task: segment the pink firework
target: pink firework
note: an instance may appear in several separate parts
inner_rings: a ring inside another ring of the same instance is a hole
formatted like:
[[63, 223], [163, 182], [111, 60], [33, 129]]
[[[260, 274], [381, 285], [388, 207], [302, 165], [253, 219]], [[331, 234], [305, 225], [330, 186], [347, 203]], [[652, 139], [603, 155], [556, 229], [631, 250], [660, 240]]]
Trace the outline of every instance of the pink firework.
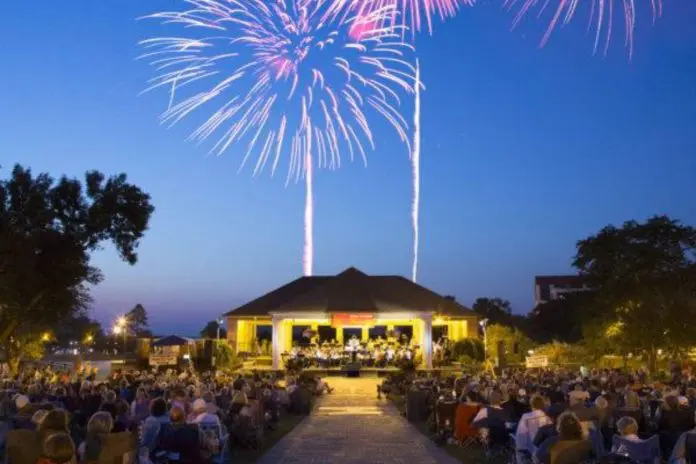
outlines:
[[472, 6], [476, 0], [376, 0], [369, 2], [362, 0], [335, 0], [334, 3], [339, 10], [345, 10], [346, 6], [357, 12], [357, 16], [371, 14], [377, 11], [388, 11], [390, 16], [390, 23], [405, 26], [404, 31], [410, 31], [413, 35], [425, 28], [432, 34], [435, 19], [445, 20], [456, 15], [462, 6]]
[[[588, 28], [595, 30], [594, 47], [596, 53], [601, 43], [604, 42], [604, 52], [606, 53], [613, 34], [614, 26], [618, 16], [620, 22], [624, 23], [625, 43], [629, 50], [629, 56], [633, 53], [634, 32], [640, 11], [638, 5], [651, 11], [653, 21], [662, 14], [662, 0], [552, 0], [511, 0], [504, 0], [504, 5], [509, 9], [517, 10], [513, 28], [528, 14], [536, 9], [541, 16], [547, 9], [553, 9], [553, 15], [546, 31], [542, 39], [542, 46], [547, 42], [555, 29], [571, 22], [577, 15], [580, 7], [588, 7], [589, 21]], [[551, 7], [552, 2], [556, 7]]]

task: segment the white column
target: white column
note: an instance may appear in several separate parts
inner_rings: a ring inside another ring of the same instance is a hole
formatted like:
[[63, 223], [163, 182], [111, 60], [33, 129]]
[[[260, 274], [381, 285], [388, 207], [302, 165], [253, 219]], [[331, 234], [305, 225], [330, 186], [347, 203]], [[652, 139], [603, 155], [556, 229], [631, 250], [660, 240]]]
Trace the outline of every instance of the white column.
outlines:
[[274, 370], [278, 370], [282, 369], [282, 359], [281, 355], [283, 351], [283, 323], [284, 321], [282, 317], [278, 316], [272, 316], [272, 367]]
[[420, 343], [423, 356], [423, 367], [431, 370], [433, 366], [432, 361], [433, 350], [432, 343], [432, 314], [424, 314], [419, 317], [423, 323], [422, 331], [420, 335]]

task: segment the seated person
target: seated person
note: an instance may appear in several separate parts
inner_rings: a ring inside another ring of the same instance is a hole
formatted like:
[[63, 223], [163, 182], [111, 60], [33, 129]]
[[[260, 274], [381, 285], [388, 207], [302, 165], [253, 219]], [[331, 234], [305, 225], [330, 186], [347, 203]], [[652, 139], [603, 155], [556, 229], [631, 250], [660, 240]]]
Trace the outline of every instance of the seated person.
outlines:
[[558, 417], [557, 424], [557, 435], [547, 438], [536, 451], [534, 456], [536, 461], [542, 464], [551, 464], [552, 460], [552, 455], [560, 457], [562, 462], [577, 463], [586, 460], [592, 452], [592, 446], [590, 442], [584, 438], [581, 422], [573, 412], [565, 412]]
[[201, 464], [205, 461], [202, 454], [201, 437], [197, 424], [186, 424], [186, 416], [183, 410], [175, 406], [170, 412], [171, 425], [161, 439], [159, 448], [169, 455], [174, 454], [179, 456], [174, 460], [182, 464]]
[[515, 436], [515, 443], [516, 451], [522, 463], [523, 456], [527, 456], [531, 457], [536, 449], [534, 445], [534, 439], [541, 427], [554, 422], [548, 417], [544, 411], [546, 405], [543, 397], [536, 395], [531, 400], [532, 411], [523, 414], [519, 422]]
[[67, 433], [52, 433], [45, 438], [42, 444], [42, 458], [39, 459], [38, 464], [69, 464], [74, 462], [75, 458], [75, 446], [73, 441]]

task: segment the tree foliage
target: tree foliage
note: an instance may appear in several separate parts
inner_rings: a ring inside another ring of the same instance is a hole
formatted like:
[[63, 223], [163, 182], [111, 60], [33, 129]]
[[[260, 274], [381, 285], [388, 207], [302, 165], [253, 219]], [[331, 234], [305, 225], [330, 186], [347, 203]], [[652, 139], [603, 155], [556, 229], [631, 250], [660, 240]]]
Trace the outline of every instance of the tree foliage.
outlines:
[[240, 364], [238, 359], [232, 347], [228, 345], [226, 341], [222, 340], [215, 343], [215, 349], [216, 367], [219, 369], [232, 369], [236, 367]]
[[12, 357], [17, 354], [19, 340], [26, 340], [24, 346], [36, 340], [40, 333], [76, 312], [87, 308], [90, 301], [88, 287], [102, 281], [101, 271], [90, 265], [90, 253], [106, 242], [111, 242], [122, 259], [130, 264], [135, 264], [137, 260], [136, 249], [147, 228], [154, 209], [147, 194], [128, 182], [125, 173], [108, 178], [98, 171], [87, 172], [84, 181], [62, 177], [57, 181], [45, 173], [35, 175], [28, 169], [16, 164], [8, 180], [0, 180], [0, 343]]
[[218, 330], [219, 328], [220, 339], [226, 339], [227, 335], [226, 329], [224, 327], [220, 326], [218, 322], [214, 320], [207, 322], [205, 327], [201, 330], [200, 335], [203, 338], [209, 338], [213, 339], [218, 337]]
[[591, 285], [597, 290], [595, 303], [603, 309], [593, 323], [596, 328], [604, 328], [603, 336], [624, 351], [644, 354], [648, 359], [650, 369], [654, 370], [658, 349], [662, 348], [675, 353], [683, 352], [691, 347], [696, 336], [696, 326], [692, 322], [696, 316], [696, 229], [682, 224], [665, 216], [656, 216], [643, 223], [633, 221], [625, 222], [622, 227], [607, 226], [598, 233], [578, 243], [574, 264]]
[[[527, 354], [527, 351], [533, 348], [534, 344], [532, 340], [522, 331], [516, 328], [499, 324], [495, 324], [487, 327], [486, 332], [486, 342], [487, 355], [489, 358], [504, 357], [507, 361], [514, 362], [522, 362]], [[505, 353], [499, 351], [499, 347], [504, 347]]]
[[127, 327], [130, 332], [137, 337], [148, 336], [150, 335], [148, 317], [147, 311], [142, 304], [138, 303], [125, 315], [127, 322]]
[[536, 341], [540, 343], [549, 343], [554, 340], [569, 343], [576, 343], [583, 339], [583, 326], [594, 318], [598, 311], [594, 299], [594, 294], [588, 292], [570, 293], [561, 299], [556, 299], [536, 306], [528, 316], [529, 321], [528, 326], [530, 330], [529, 335]]
[[452, 347], [452, 354], [454, 359], [457, 360], [465, 359], [469, 362], [480, 362], [484, 361], [485, 357], [483, 342], [481, 340], [468, 338], [461, 340], [455, 342]]
[[512, 311], [510, 302], [499, 298], [488, 298], [484, 297], [482, 298], [477, 298], [473, 304], [472, 309], [483, 318], [487, 318], [491, 324], [503, 323], [508, 319]]
[[[65, 348], [69, 347], [71, 342], [76, 342], [80, 344], [100, 344], [103, 340], [105, 335], [101, 324], [97, 321], [92, 319], [86, 314], [79, 312], [69, 316], [61, 321], [56, 327], [54, 331], [54, 338], [53, 343], [61, 348]], [[86, 343], [89, 338], [90, 342]]]
[[555, 365], [573, 364], [578, 363], [583, 363], [588, 359], [588, 355], [583, 345], [566, 343], [555, 340], [551, 342], [534, 348], [534, 355], [547, 356], [550, 364]]

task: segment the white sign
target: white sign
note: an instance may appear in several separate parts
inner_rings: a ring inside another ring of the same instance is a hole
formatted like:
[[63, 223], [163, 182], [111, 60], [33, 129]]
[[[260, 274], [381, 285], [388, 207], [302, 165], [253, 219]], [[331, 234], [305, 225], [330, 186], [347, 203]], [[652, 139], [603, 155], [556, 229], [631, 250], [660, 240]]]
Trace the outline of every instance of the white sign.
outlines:
[[149, 362], [150, 366], [173, 366], [177, 365], [177, 356], [170, 354], [150, 354], [149, 358]]
[[538, 355], [536, 356], [530, 356], [526, 357], [525, 363], [527, 368], [543, 368], [547, 367], [549, 363], [548, 361], [548, 357], [543, 355]]
[[107, 381], [111, 374], [111, 370], [112, 364], [110, 361], [92, 361], [90, 362], [86, 362], [84, 366], [86, 370], [93, 370], [95, 375], [95, 381], [100, 382]]

